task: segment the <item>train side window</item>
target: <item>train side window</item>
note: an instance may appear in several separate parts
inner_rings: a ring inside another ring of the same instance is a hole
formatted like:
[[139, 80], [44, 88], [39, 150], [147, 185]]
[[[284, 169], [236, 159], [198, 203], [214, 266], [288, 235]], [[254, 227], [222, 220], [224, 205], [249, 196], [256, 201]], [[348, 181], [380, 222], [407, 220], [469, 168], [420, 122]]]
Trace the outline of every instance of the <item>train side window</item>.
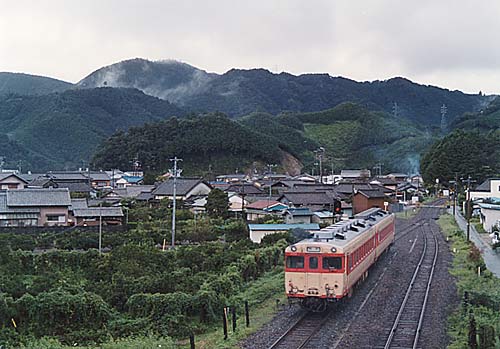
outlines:
[[304, 257], [302, 256], [287, 256], [286, 261], [286, 267], [289, 268], [300, 269], [304, 268]]
[[332, 270], [337, 270], [342, 269], [342, 261], [341, 257], [323, 257], [322, 263], [323, 269]]
[[309, 257], [309, 268], [312, 269], [317, 269], [318, 267], [318, 257]]

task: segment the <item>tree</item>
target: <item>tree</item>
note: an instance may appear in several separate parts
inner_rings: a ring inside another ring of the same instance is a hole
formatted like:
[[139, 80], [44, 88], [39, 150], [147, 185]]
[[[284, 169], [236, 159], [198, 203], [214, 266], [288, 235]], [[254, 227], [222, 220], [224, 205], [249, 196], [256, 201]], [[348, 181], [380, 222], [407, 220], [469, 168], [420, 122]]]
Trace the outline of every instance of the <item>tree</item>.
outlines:
[[434, 183], [435, 179], [439, 179], [440, 183], [446, 183], [453, 179], [457, 173], [459, 177], [466, 177], [470, 175], [472, 178], [480, 182], [489, 177], [498, 175], [500, 171], [500, 133], [494, 132], [483, 134], [475, 131], [471, 132], [467, 132], [462, 130], [457, 130], [432, 145], [428, 152], [423, 155], [421, 162], [421, 171], [425, 182], [430, 183]]
[[227, 218], [229, 213], [229, 203], [227, 194], [223, 191], [215, 187], [209, 194], [207, 198], [206, 210], [209, 216], [213, 218]]

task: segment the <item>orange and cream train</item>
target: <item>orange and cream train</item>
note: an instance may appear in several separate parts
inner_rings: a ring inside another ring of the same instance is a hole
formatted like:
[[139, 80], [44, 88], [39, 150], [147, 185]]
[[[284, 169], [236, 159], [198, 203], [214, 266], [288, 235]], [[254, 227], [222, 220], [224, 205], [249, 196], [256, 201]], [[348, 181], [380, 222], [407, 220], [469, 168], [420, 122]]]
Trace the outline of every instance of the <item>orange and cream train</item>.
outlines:
[[350, 297], [357, 282], [367, 277], [370, 266], [374, 264], [382, 253], [394, 242], [394, 215], [378, 208], [372, 208], [355, 215], [352, 219], [341, 221], [314, 233], [311, 238], [302, 240], [286, 248], [285, 253], [285, 284], [287, 297], [290, 301], [298, 300], [304, 308], [315, 311], [322, 311], [326, 309], [327, 303], [339, 300], [345, 297]]

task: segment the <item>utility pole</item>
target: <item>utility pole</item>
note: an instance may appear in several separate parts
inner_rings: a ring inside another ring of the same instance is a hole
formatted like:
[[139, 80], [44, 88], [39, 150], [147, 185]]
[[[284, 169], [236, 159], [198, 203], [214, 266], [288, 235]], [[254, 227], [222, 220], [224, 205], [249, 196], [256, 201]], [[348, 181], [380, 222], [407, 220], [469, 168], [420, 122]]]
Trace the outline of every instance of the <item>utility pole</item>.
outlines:
[[[272, 188], [271, 183], [272, 185], [272, 181], [269, 177], [269, 192], [268, 201], [268, 205], [269, 207], [272, 195]], [[272, 168], [278, 166], [274, 164], [267, 164], [268, 170], [269, 175], [272, 175]]]
[[455, 173], [455, 180], [450, 181], [451, 184], [453, 184], [453, 189], [452, 196], [453, 204], [452, 202], [453, 208], [453, 216], [457, 215], [456, 214], [456, 207], [458, 188], [458, 175], [459, 174]]
[[0, 173], [4, 172], [3, 171], [3, 167], [5, 164], [5, 157], [1, 156], [0, 157]]
[[323, 183], [323, 179], [322, 162], [325, 149], [324, 147], [319, 147], [318, 149], [314, 151], [319, 162], [319, 180], [321, 184]]
[[184, 160], [177, 158], [176, 156], [173, 158], [169, 160], [174, 163], [173, 172], [173, 199], [172, 224], [172, 228], [171, 245], [173, 249], [175, 246], [175, 231], [176, 225], [175, 227], [176, 221], [176, 188], [178, 172], [177, 163]]
[[99, 254], [103, 253], [102, 252], [102, 201], [99, 205]]
[[471, 183], [475, 182], [475, 180], [472, 180], [470, 174], [466, 180], [462, 179], [462, 183], [463, 182], [467, 183], [466, 202], [466, 208], [467, 228], [467, 241], [470, 241], [470, 220], [472, 211], [470, 195], [470, 187]]

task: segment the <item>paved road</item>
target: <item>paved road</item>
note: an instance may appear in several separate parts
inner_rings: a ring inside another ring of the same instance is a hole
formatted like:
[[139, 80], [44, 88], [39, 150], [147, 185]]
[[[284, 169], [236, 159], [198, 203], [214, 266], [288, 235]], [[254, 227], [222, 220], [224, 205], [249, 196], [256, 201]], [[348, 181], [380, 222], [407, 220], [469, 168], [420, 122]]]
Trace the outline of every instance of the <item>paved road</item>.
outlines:
[[[491, 249], [491, 248], [487, 243], [482, 240], [474, 226], [471, 223], [470, 230], [470, 239], [476, 246], [480, 250], [484, 260], [487, 267], [496, 277], [500, 277], [500, 250], [498, 253]], [[466, 233], [467, 227], [467, 223], [465, 219], [457, 209], [455, 219], [459, 227]], [[452, 208], [447, 211], [453, 216]]]

